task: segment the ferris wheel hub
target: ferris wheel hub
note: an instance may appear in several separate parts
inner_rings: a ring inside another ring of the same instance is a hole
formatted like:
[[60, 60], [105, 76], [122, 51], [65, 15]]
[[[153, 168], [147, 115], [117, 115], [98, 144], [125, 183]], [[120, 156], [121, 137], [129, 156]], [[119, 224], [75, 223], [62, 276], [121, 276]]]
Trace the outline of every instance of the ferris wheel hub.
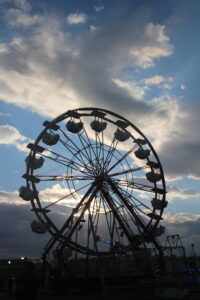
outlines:
[[101, 172], [99, 176], [99, 177], [104, 181], [110, 180], [110, 176], [105, 172]]

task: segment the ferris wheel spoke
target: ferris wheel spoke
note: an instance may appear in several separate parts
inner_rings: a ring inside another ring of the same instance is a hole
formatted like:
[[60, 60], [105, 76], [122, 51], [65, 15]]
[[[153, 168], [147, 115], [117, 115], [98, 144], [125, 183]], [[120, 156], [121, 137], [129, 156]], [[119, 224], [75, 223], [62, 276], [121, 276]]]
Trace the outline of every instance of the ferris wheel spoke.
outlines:
[[[110, 235], [112, 238], [112, 230], [110, 222], [111, 223], [110, 221], [109, 223], [108, 216], [108, 212], [109, 208], [107, 202], [103, 201], [103, 200], [101, 195], [102, 203], [103, 207], [106, 220], [107, 227]], [[112, 239], [111, 240], [112, 242]]]
[[93, 227], [95, 227], [95, 231], [96, 233], [98, 224], [99, 216], [99, 210], [100, 202], [101, 202], [100, 200], [98, 204], [97, 201], [97, 199], [96, 196], [93, 202], [93, 205], [90, 205], [90, 210], [93, 224], [95, 224], [96, 221], [96, 225]]
[[73, 152], [69, 147], [65, 146], [64, 142], [63, 144], [68, 151], [73, 155], [75, 159], [73, 160], [76, 164], [76, 160], [75, 162], [76, 159], [79, 163], [80, 164], [88, 171], [91, 172], [91, 168], [89, 168], [87, 164], [86, 164], [84, 160], [78, 158], [80, 155], [78, 157], [77, 153], [78, 155], [80, 151], [79, 149], [79, 152]]
[[[89, 169], [87, 165], [88, 164], [86, 164], [84, 159], [86, 159], [87, 161], [88, 158], [83, 151], [83, 154], [74, 142], [73, 141], [73, 140], [66, 135], [65, 132], [63, 132], [60, 128], [60, 130], [64, 136], [67, 140], [66, 144], [65, 142], [60, 139], [59, 139], [61, 142], [68, 150], [74, 157], [75, 155], [77, 160], [78, 159], [85, 168], [91, 171], [90, 167]], [[67, 142], [70, 142], [72, 145], [67, 144]], [[79, 156], [76, 155], [79, 154]], [[80, 156], [80, 160], [79, 158]]]
[[104, 137], [103, 130], [101, 133], [101, 137], [102, 137], [100, 141], [101, 149], [101, 151], [102, 155], [101, 156], [102, 166], [103, 172], [104, 170], [105, 156], [105, 150]]
[[45, 151], [50, 153], [50, 154], [54, 155], [54, 157], [46, 155], [47, 154], [43, 154], [41, 153], [40, 155], [49, 159], [53, 160], [57, 162], [60, 162], [64, 164], [65, 163], [72, 164], [72, 165], [80, 168], [85, 167], [82, 163], [76, 162], [72, 160], [71, 160], [65, 156], [64, 156], [49, 149], [45, 148], [44, 149]]
[[146, 227], [145, 225], [141, 219], [139, 217], [133, 210], [130, 204], [128, 203], [127, 203], [126, 199], [122, 194], [118, 188], [118, 187], [115, 183], [110, 180], [109, 182], [109, 186], [110, 185], [112, 190], [116, 193], [122, 202], [126, 207], [130, 213], [134, 216], [136, 222], [144, 231]]
[[129, 225], [125, 223], [121, 215], [120, 214], [119, 210], [116, 206], [115, 203], [108, 192], [104, 191], [102, 191], [102, 193], [110, 208], [115, 217], [119, 224], [123, 229], [127, 237], [131, 244], [132, 240], [132, 236], [133, 234], [131, 230], [130, 232], [130, 228]]
[[118, 165], [124, 160], [128, 157], [126, 156], [128, 156], [139, 146], [137, 144], [135, 145], [127, 152], [111, 167], [110, 167], [108, 171], [107, 170], [108, 173]]
[[[150, 209], [148, 210], [152, 211], [152, 208], [149, 207], [137, 198], [131, 194], [127, 191], [123, 189], [119, 184], [118, 187], [121, 191], [123, 195], [124, 194], [127, 197], [128, 201], [132, 206], [133, 208], [137, 208], [141, 206], [145, 208], [146, 209]], [[133, 199], [136, 201], [138, 202], [136, 203], [134, 202]]]
[[131, 216], [129, 211], [121, 204], [121, 209], [120, 207], [119, 212], [122, 218], [124, 223], [126, 223], [132, 233], [133, 234], [134, 234], [133, 229], [132, 227], [131, 229], [131, 225], [135, 224], [135, 218], [134, 220], [133, 216]]
[[64, 159], [58, 154], [55, 155], [55, 157], [50, 156], [43, 154], [40, 155], [63, 166], [68, 167], [70, 166], [72, 170], [73, 169], [75, 171], [85, 174], [90, 173], [86, 170], [85, 170], [84, 166], [76, 162], [75, 162], [72, 160], [66, 158]]
[[97, 198], [96, 196], [90, 205], [91, 210], [92, 208], [92, 215], [96, 214], [95, 213], [95, 208], [97, 205]]
[[88, 218], [90, 223], [91, 232], [93, 237], [93, 252], [94, 250], [97, 254], [98, 256], [98, 249], [96, 237], [94, 229], [94, 225], [93, 223], [91, 213], [89, 208], [89, 214]]
[[128, 210], [125, 209], [124, 206], [122, 207], [123, 215], [127, 223], [131, 222], [129, 223], [134, 224], [135, 224], [135, 220]]
[[141, 166], [143, 167], [131, 168], [130, 169], [119, 172], [109, 174], [109, 176], [116, 176], [123, 175], [127, 174], [131, 172], [131, 173], [134, 172], [140, 171], [144, 169], [149, 168], [149, 166]]
[[84, 215], [86, 210], [89, 209], [90, 204], [95, 197], [99, 189], [99, 185], [97, 184], [96, 186], [96, 182], [93, 182], [93, 183], [85, 194], [82, 198], [78, 204], [73, 210], [73, 211], [68, 219], [62, 227], [60, 231], [63, 233], [65, 231], [64, 236], [65, 234], [65, 239], [67, 240], [71, 238], [74, 232], [81, 221]]
[[[83, 148], [83, 150], [82, 148], [84, 154], [85, 154], [87, 161], [90, 163], [93, 170], [94, 171], [95, 171], [97, 166], [96, 166], [94, 162], [96, 161], [98, 164], [98, 161], [94, 152], [93, 146], [90, 141], [89, 144], [83, 136], [83, 133], [84, 131], [80, 133], [79, 132], [78, 136], [81, 144]], [[95, 157], [95, 161], [94, 159]], [[88, 149], [90, 150], [87, 150]]]
[[[148, 213], [153, 213], [153, 209], [149, 207], [143, 203], [138, 199], [134, 196], [129, 194], [128, 192], [124, 190], [119, 186], [118, 185], [119, 191], [120, 189], [122, 195], [127, 199], [128, 199], [128, 201], [135, 213], [137, 213], [138, 217], [142, 216], [141, 215], [141, 214], [148, 218], [149, 217], [146, 211], [142, 210], [141, 206], [142, 208], [143, 206], [145, 210], [148, 209]], [[131, 201], [132, 198], [140, 204], [137, 204]], [[143, 222], [145, 223], [145, 219]], [[137, 212], [138, 211], [140, 212]]]
[[[131, 217], [133, 224], [135, 221], [135, 220], [130, 212], [121, 200], [121, 198], [120, 197], [116, 198], [117, 197], [113, 198], [116, 204], [118, 204], [118, 211], [120, 212], [121, 209], [122, 211], [122, 219], [128, 224], [127, 216]], [[109, 195], [110, 193], [112, 196], [113, 191], [110, 187], [109, 191]], [[120, 189], [123, 196], [124, 196], [124, 191], [119, 188]], [[129, 224], [128, 226], [130, 227]]]
[[115, 219], [114, 215], [113, 215], [110, 213], [108, 211], [109, 208], [107, 202], [103, 201], [105, 207], [106, 215], [105, 213], [106, 219], [106, 221], [110, 237], [111, 241], [111, 243], [113, 243], [114, 235], [114, 225]]
[[134, 181], [126, 181], [128, 180], [114, 178], [114, 181], [117, 182], [123, 186], [125, 186], [131, 188], [135, 190], [138, 190], [146, 192], [154, 193], [155, 191], [155, 186], [152, 186], [144, 184], [138, 183]]
[[[86, 158], [90, 164], [94, 167], [92, 168], [96, 168], [96, 167], [93, 161], [94, 161], [94, 157], [96, 156], [91, 142], [89, 138], [86, 130], [84, 124], [84, 122], [82, 122], [83, 126], [82, 131], [79, 133], [78, 134], [79, 139], [82, 145]], [[80, 120], [81, 122], [81, 119]]]
[[101, 213], [102, 199], [103, 198], [99, 197], [99, 201], [97, 202], [96, 200], [97, 211], [96, 209], [97, 215], [96, 231], [97, 233], [98, 228], [100, 215]]
[[40, 181], [70, 181], [77, 180], [81, 181], [88, 180], [94, 180], [95, 178], [94, 176], [76, 175], [78, 176], [72, 175], [68, 175], [70, 174], [64, 175], [49, 175], [35, 174], [34, 176], [40, 179]]
[[101, 158], [102, 147], [101, 149], [102, 146], [102, 143], [100, 139], [100, 133], [96, 132], [95, 133], [95, 137], [96, 149], [97, 157], [100, 158]]
[[[121, 218], [124, 224], [129, 228], [130, 232], [132, 232], [132, 238], [134, 239], [133, 237], [135, 233], [133, 233], [132, 226], [133, 224], [138, 227], [137, 228], [143, 224], [143, 229], [145, 225], [146, 226], [145, 220], [143, 220], [141, 219], [141, 215], [136, 211], [129, 211], [131, 210], [127, 208], [121, 200], [121, 197], [118, 197], [118, 202], [116, 198], [114, 199], [113, 197], [113, 201], [118, 204], [117, 209], [117, 211]], [[125, 236], [126, 234], [124, 227], [119, 227], [119, 229], [117, 227], [115, 223], [115, 231], [117, 234], [120, 242], [122, 243], [121, 240], [121, 236], [123, 236], [125, 232]], [[113, 190], [109, 190], [109, 194], [111, 194]], [[140, 220], [140, 225], [138, 224], [138, 220]], [[123, 195], [125, 199], [125, 197], [123, 194], [123, 190], [122, 192], [122, 196]], [[119, 230], [120, 229], [121, 229], [121, 233], [119, 233]]]
[[84, 139], [87, 144], [90, 145], [89, 149], [91, 149], [90, 153], [92, 156], [91, 152], [93, 152], [93, 155], [98, 165], [98, 167], [101, 167], [99, 160], [98, 152], [98, 148], [97, 143], [98, 145], [97, 140], [97, 135], [96, 138], [96, 153], [94, 149], [95, 148], [93, 148], [89, 137], [85, 128], [84, 126], [85, 137], [86, 135], [87, 141]]
[[100, 164], [103, 171], [105, 171], [105, 151], [104, 136], [104, 130], [103, 130], [99, 133], [97, 133], [97, 138], [99, 145], [99, 152]]
[[[105, 206], [107, 206], [107, 210], [105, 207], [106, 215], [105, 213], [107, 227], [109, 235], [110, 240], [108, 241], [111, 246], [111, 247], [116, 245], [116, 239], [118, 239], [119, 244], [122, 245], [123, 245], [118, 228], [119, 228], [119, 223], [117, 224], [116, 218], [114, 214], [112, 214], [109, 207], [107, 202], [103, 201]], [[123, 216], [121, 216], [122, 221], [123, 220]], [[115, 242], [114, 240], [115, 238]], [[120, 216], [120, 213], [119, 214]]]
[[[114, 236], [116, 233], [119, 242], [121, 246], [122, 245], [123, 245], [122, 239], [121, 235], [123, 231], [124, 234], [124, 229], [122, 227], [118, 227], [116, 223], [116, 219], [114, 217], [113, 221], [112, 234], [112, 241]], [[121, 230], [121, 234], [120, 232]]]
[[[93, 206], [94, 207], [89, 206], [88, 212], [89, 211], [88, 221], [89, 220], [88, 224], [89, 228], [89, 234], [91, 234], [92, 232], [93, 238], [93, 251], [95, 250], [95, 246], [97, 249], [97, 245], [94, 244], [96, 244], [97, 236], [99, 221], [100, 214], [101, 198], [98, 204], [98, 202], [96, 196], [95, 199], [95, 207]], [[92, 212], [91, 210], [92, 207]]]
[[[72, 140], [60, 129], [60, 132], [63, 134], [67, 141], [65, 143], [61, 137], [59, 137], [59, 139], [60, 143], [73, 155], [74, 155], [78, 152], [80, 152], [80, 150]], [[85, 163], [84, 162], [82, 159], [82, 153], [80, 153], [79, 157], [77, 158], [81, 163]]]
[[99, 167], [102, 169], [103, 162], [102, 157], [103, 157], [102, 152], [102, 144], [99, 137], [99, 133], [95, 132], [95, 142], [96, 148], [95, 146], [96, 150], [96, 155], [98, 162]]
[[46, 209], [52, 206], [65, 199], [71, 196], [85, 188], [89, 186], [90, 184], [91, 186], [91, 182], [83, 186], [78, 189], [74, 190], [76, 191], [71, 192], [68, 194], [62, 197], [50, 204], [49, 204], [42, 209]]
[[90, 248], [90, 242], [91, 228], [89, 221], [89, 217], [88, 219], [87, 226], [87, 248], [88, 252]]
[[116, 149], [118, 144], [118, 140], [114, 139], [116, 138], [114, 137], [110, 146], [109, 147], [104, 163], [105, 167], [105, 171], [109, 166], [109, 165], [111, 162], [114, 155], [114, 153]]

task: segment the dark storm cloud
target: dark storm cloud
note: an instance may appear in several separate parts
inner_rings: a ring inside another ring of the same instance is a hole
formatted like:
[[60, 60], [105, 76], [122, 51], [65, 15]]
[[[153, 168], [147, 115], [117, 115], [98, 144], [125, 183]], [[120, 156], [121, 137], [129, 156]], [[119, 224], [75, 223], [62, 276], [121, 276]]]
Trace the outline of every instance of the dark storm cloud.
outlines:
[[[33, 212], [30, 211], [29, 205], [17, 205], [4, 203], [0, 203], [0, 254], [1, 258], [8, 258], [25, 256], [30, 257], [35, 257], [40, 258], [44, 247], [50, 238], [50, 235], [47, 233], [43, 235], [39, 235], [32, 232], [30, 225], [32, 221], [36, 219], [36, 217]], [[56, 223], [56, 224], [63, 223], [66, 217], [66, 216], [59, 214], [63, 211], [62, 206], [60, 206], [54, 213], [51, 217]]]
[[3, 203], [5, 204], [0, 204], [0, 241], [1, 257], [5, 257], [5, 258], [26, 256], [39, 257], [42, 250], [43, 244], [47, 242], [47, 236], [37, 236], [31, 231], [30, 224], [33, 220], [33, 215], [28, 209], [26, 205], [12, 205]]
[[[190, 250], [191, 252], [191, 244], [194, 244], [196, 249], [196, 254], [200, 256], [200, 218], [197, 219], [193, 221], [185, 221], [176, 223], [176, 221], [165, 224], [166, 228], [165, 236], [177, 234], [179, 234], [181, 238], [183, 244], [186, 249], [187, 253], [187, 255], [191, 255]], [[164, 235], [162, 239], [164, 243]]]
[[165, 169], [168, 175], [190, 176], [194, 178], [200, 178], [200, 161], [199, 157], [200, 149], [200, 136], [199, 132], [200, 124], [200, 120], [199, 116], [200, 112], [200, 102], [197, 101], [192, 103], [186, 103], [180, 104], [180, 109], [173, 127], [171, 136], [167, 140], [162, 143], [161, 147], [160, 152], [162, 156], [162, 162]]

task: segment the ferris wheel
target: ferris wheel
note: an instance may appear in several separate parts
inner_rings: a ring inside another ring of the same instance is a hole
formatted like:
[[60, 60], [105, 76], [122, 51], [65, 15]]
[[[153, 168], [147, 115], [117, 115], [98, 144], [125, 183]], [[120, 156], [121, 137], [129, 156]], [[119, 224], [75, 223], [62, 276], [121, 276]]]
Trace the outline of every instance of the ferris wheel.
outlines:
[[106, 255], [114, 253], [125, 252], [135, 248], [145, 241], [149, 242], [153, 240], [164, 232], [164, 227], [158, 223], [162, 220], [163, 209], [167, 206], [164, 173], [159, 159], [151, 143], [137, 127], [123, 117], [107, 110], [99, 108], [79, 108], [81, 109], [70, 110], [51, 121], [44, 121], [44, 129], [36, 139], [34, 143], [28, 145], [30, 152], [26, 160], [26, 172], [23, 176], [27, 184], [19, 188], [19, 195], [26, 201], [30, 201], [33, 211], [38, 218], [31, 223], [31, 230], [39, 234], [50, 233], [54, 242], [59, 240], [61, 252], [67, 247], [84, 254], [94, 255], [99, 254]]

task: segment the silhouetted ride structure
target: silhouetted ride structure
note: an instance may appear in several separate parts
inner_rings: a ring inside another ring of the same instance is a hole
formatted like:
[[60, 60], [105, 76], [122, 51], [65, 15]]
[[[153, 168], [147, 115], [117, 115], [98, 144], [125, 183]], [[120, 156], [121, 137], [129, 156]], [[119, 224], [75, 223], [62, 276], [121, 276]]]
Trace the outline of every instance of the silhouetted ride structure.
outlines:
[[[105, 277], [116, 277], [118, 273], [128, 275], [139, 272], [137, 264], [140, 259], [143, 271], [148, 269], [151, 264], [149, 261], [150, 243], [155, 250], [161, 273], [163, 266], [163, 253], [161, 245], [157, 239], [164, 231], [164, 227], [159, 225], [164, 209], [167, 205], [165, 180], [161, 163], [151, 143], [137, 127], [122, 116], [101, 108], [81, 108], [79, 109], [69, 110], [52, 120], [43, 122], [44, 128], [35, 141], [27, 146], [31, 150], [26, 160], [26, 172], [23, 176], [27, 183], [19, 189], [20, 197], [30, 202], [37, 219], [33, 221], [31, 225], [32, 231], [39, 234], [50, 233], [51, 237], [44, 249], [43, 256], [44, 265], [59, 272], [71, 278], [79, 277], [90, 278], [99, 277], [103, 287]], [[144, 269], [145, 260], [147, 262]]]

